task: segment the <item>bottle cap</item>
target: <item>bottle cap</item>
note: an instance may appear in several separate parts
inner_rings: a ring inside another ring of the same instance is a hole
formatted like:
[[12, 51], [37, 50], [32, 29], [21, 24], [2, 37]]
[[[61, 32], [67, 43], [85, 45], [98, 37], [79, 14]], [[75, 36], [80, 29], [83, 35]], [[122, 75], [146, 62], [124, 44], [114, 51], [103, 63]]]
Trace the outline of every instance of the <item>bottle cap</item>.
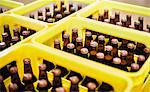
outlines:
[[47, 86], [48, 84], [46, 80], [44, 79], [40, 80], [38, 80], [38, 86], [42, 88]]
[[56, 39], [54, 40], [54, 44], [60, 44], [60, 40]]
[[132, 43], [128, 43], [127, 46], [128, 48], [133, 49], [135, 48], [135, 45]]
[[144, 48], [144, 52], [149, 53], [150, 53], [150, 48]]
[[57, 89], [56, 87], [56, 92], [66, 92], [64, 88], [62, 87], [58, 87]]
[[18, 71], [17, 67], [13, 66], [14, 67], [10, 67], [9, 72], [10, 70], [10, 73], [14, 74], [18, 72]]
[[4, 24], [4, 28], [9, 28], [9, 25], [8, 24]]
[[104, 53], [98, 52], [96, 55], [97, 58], [100, 59], [104, 59]]
[[62, 18], [62, 14], [58, 14], [57, 13], [56, 18], [60, 18], [58, 19]]
[[81, 37], [77, 37], [76, 40], [76, 42], [82, 42], [82, 38]]
[[53, 69], [52, 72], [54, 75], [59, 76], [61, 74], [61, 70], [59, 69]]
[[12, 90], [10, 91], [14, 90], [14, 92], [17, 88], [18, 90], [18, 87], [16, 83], [10, 83], [9, 86], [9, 90]]
[[114, 58], [113, 59], [113, 63], [116, 64], [121, 64], [121, 59], [117, 57], [116, 57]]
[[0, 47], [5, 47], [6, 45], [6, 43], [4, 42], [0, 42]]
[[105, 45], [105, 50], [108, 51], [112, 51], [113, 47], [109, 45], [107, 45], [106, 47]]
[[13, 36], [15, 37], [12, 37], [11, 41], [19, 41], [19, 40], [18, 36]]
[[131, 69], [134, 70], [139, 70], [139, 68], [140, 68], [138, 64], [134, 63], [131, 64]]
[[78, 31], [78, 29], [77, 28], [73, 28], [72, 31], [73, 33], [77, 33]]
[[31, 80], [32, 78], [32, 74], [30, 73], [26, 73], [25, 75], [24, 73], [23, 79], [26, 80]]
[[145, 61], [145, 56], [143, 55], [138, 55], [138, 61]]
[[30, 34], [30, 31], [24, 31], [23, 30], [22, 35], [27, 36]]
[[94, 41], [92, 41], [91, 43], [90, 41], [90, 46], [93, 47], [97, 47], [98, 45], [98, 43]]
[[86, 36], [88, 37], [92, 36], [92, 33], [90, 32], [86, 32]]
[[129, 53], [125, 50], [121, 50], [120, 53], [121, 56], [127, 56], [128, 54]]
[[88, 54], [88, 52], [89, 52], [87, 48], [82, 48], [81, 51], [82, 54]]
[[105, 40], [105, 36], [101, 35], [99, 37], [98, 35], [98, 40]]
[[46, 70], [46, 64], [39, 64], [39, 69], [42, 70]]
[[79, 80], [80, 79], [76, 76], [73, 76], [68, 79], [70, 80], [72, 84], [78, 84]]
[[30, 58], [26, 58], [23, 60], [24, 64], [30, 64], [31, 61]]
[[76, 46], [72, 43], [68, 43], [70, 44], [67, 44], [67, 48], [72, 49], [76, 48], [74, 47]]
[[94, 82], [89, 82], [87, 85], [88, 88], [92, 90], [96, 89], [97, 86], [96, 85]]
[[118, 42], [118, 39], [112, 39], [111, 42], [113, 44], [118, 44], [119, 40]]
[[70, 35], [66, 33], [62, 36], [65, 38], [69, 38]]

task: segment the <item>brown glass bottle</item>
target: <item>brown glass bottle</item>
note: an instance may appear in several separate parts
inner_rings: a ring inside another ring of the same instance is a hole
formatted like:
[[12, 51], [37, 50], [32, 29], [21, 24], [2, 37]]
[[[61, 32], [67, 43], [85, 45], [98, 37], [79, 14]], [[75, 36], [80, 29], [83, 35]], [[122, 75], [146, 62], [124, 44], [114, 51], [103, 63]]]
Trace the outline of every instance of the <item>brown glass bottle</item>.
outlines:
[[43, 16], [43, 11], [42, 10], [38, 10], [38, 16]]
[[97, 49], [98, 43], [93, 41], [93, 42], [90, 43], [91, 48], [90, 53], [89, 59], [94, 60], [96, 60]]
[[29, 17], [30, 18], [35, 19], [35, 18], [34, 14], [30, 14]]
[[24, 91], [30, 91], [35, 92], [35, 89], [33, 83], [33, 79], [32, 81], [33, 77], [31, 73], [25, 73], [23, 77], [24, 89]]
[[102, 64], [106, 63], [104, 61], [104, 53], [98, 52], [96, 55], [96, 61], [100, 63], [104, 63]]
[[9, 30], [9, 25], [8, 24], [4, 24], [3, 28], [4, 26], [4, 33], [8, 33], [8, 39], [11, 40], [12, 36], [11, 38], [10, 28]]
[[150, 48], [146, 48], [148, 47], [144, 48], [144, 52], [143, 54], [147, 60], [148, 56], [149, 58], [150, 52]]
[[137, 72], [140, 68], [140, 66], [138, 64], [134, 63], [132, 63], [131, 66], [131, 71], [129, 72]]
[[138, 22], [134, 22], [134, 29], [139, 30], [139, 27], [140, 23]]
[[108, 19], [109, 17], [108, 11], [109, 13], [109, 11], [105, 9], [104, 12], [104, 19]]
[[[37, 89], [42, 91], [42, 90], [46, 89], [47, 90], [52, 86], [48, 79], [47, 72], [46, 73], [47, 69], [47, 68], [46, 64], [40, 64], [39, 67], [39, 80], [41, 80], [40, 84], [37, 86]], [[46, 84], [44, 87], [40, 86], [41, 85], [43, 80], [44, 80], [44, 84]], [[45, 82], [46, 80], [46, 83]]]
[[20, 41], [18, 37], [19, 36], [15, 36], [13, 37], [12, 37], [11, 41], [13, 45]]
[[49, 90], [51, 86], [49, 84], [47, 80], [43, 79], [39, 80], [38, 79], [37, 90], [40, 92], [48, 92], [48, 88]]
[[30, 31], [23, 31], [22, 33], [23, 39], [28, 38], [26, 37], [30, 36]]
[[142, 66], [145, 62], [145, 60], [146, 60], [144, 55], [138, 55], [137, 63], [137, 65], [138, 63], [141, 68]]
[[103, 82], [102, 82], [101, 86], [98, 88], [98, 92], [113, 92], [114, 90], [112, 86], [107, 83]]
[[112, 58], [113, 60], [112, 51], [113, 47], [109, 45], [108, 45], [106, 46], [105, 47], [105, 53], [104, 51], [105, 57], [104, 56], [105, 60], [105, 64], [110, 65], [112, 64]]
[[101, 14], [99, 14], [99, 16], [98, 20], [102, 22], [104, 22], [104, 16]]
[[127, 23], [128, 26], [131, 25], [131, 15], [126, 15]]
[[20, 33], [22, 36], [23, 31], [27, 31], [27, 28], [22, 26], [21, 25]]
[[101, 35], [99, 36], [98, 37], [98, 52], [104, 52], [104, 48], [105, 40], [105, 36]]
[[125, 39], [122, 39], [122, 42], [120, 47], [118, 48], [121, 50], [127, 50], [127, 45], [129, 41]]
[[89, 52], [87, 48], [82, 48], [81, 51], [81, 57], [88, 58], [88, 52]]
[[46, 13], [45, 22], [47, 22], [49, 18], [52, 18], [51, 12], [48, 12]]
[[[18, 89], [18, 85], [15, 83], [10, 83], [8, 87], [9, 92], [18, 92], [19, 90]], [[4, 92], [8, 92], [6, 91], [1, 91]]]
[[138, 19], [139, 23], [139, 30], [143, 31], [143, 24], [144, 18], [143, 17], [139, 17]]
[[122, 27], [128, 27], [127, 22], [127, 20], [125, 19], [121, 19]]
[[33, 73], [31, 65], [31, 60], [29, 58], [25, 58], [23, 61], [24, 65], [24, 74], [28, 73], [32, 74], [32, 80], [33, 82], [37, 81], [37, 79]]
[[55, 39], [54, 42], [54, 48], [61, 50], [60, 41], [61, 40]]
[[115, 16], [110, 16], [110, 24], [112, 24], [116, 25]]
[[73, 76], [68, 79], [71, 81], [70, 92], [79, 92], [79, 88], [78, 84], [79, 82], [79, 78], [77, 76]]
[[120, 53], [121, 65], [121, 69], [125, 71], [128, 71], [127, 66], [127, 61], [126, 56], [127, 58], [128, 52], [125, 50], [121, 50]]
[[75, 44], [76, 44], [76, 39], [78, 36], [78, 29], [77, 28], [73, 28], [72, 31], [72, 43]]
[[19, 29], [20, 31], [19, 27], [15, 27], [13, 30], [13, 33], [15, 37], [16, 35], [19, 39], [19, 41], [21, 41], [20, 34]]
[[24, 89], [24, 85], [21, 83], [20, 78], [19, 76], [17, 67], [15, 66], [8, 65], [8, 69], [11, 77], [11, 81], [12, 83], [16, 83], [18, 86], [18, 90], [21, 91]]
[[0, 51], [4, 51], [2, 50], [6, 49], [6, 43], [4, 42], [0, 42]]
[[115, 12], [115, 22], [120, 22], [120, 12]]
[[10, 47], [11, 39], [9, 39], [8, 33], [2, 33], [2, 36], [3, 40], [2, 41], [6, 43], [6, 46], [7, 48]]
[[82, 49], [83, 45], [82, 38], [81, 37], [77, 37], [76, 40], [76, 55], [80, 55], [79, 56], [81, 55], [80, 50]]
[[62, 87], [61, 73], [61, 70], [59, 69], [54, 69], [52, 72], [54, 77], [53, 78], [53, 86], [51, 91], [54, 92], [55, 92], [56, 88], [61, 87]]
[[47, 12], [45, 13], [50, 12], [50, 7], [45, 7], [45, 12]]
[[65, 33], [63, 36], [63, 42], [64, 40], [63, 45], [63, 51], [67, 51], [67, 44], [71, 43], [70, 42], [70, 38], [69, 34]]
[[127, 46], [128, 55], [127, 56], [127, 65], [130, 66], [132, 65], [130, 64], [135, 62], [134, 59], [134, 51], [135, 45], [132, 43], [128, 43]]
[[112, 64], [113, 67], [121, 69], [121, 59], [117, 57], [113, 58], [113, 66]]
[[85, 43], [84, 47], [89, 49], [90, 47], [90, 43], [92, 39], [93, 41], [92, 34], [92, 33], [87, 31], [85, 35]]
[[68, 45], [67, 43], [67, 52], [74, 54], [75, 45], [73, 43], [69, 43]]
[[0, 75], [0, 92], [7, 92], [6, 89], [5, 85], [3, 81], [3, 77]]
[[113, 57], [118, 57], [118, 42], [120, 42], [116, 39], [112, 39], [111, 42], [111, 46], [113, 47], [112, 51]]

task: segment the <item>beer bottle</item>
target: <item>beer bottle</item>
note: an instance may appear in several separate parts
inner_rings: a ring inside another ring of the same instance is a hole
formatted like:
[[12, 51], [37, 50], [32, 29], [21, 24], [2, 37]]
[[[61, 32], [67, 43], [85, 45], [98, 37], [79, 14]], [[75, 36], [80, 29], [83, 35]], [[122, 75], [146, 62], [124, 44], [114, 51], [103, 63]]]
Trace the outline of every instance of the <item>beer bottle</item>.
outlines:
[[101, 35], [99, 36], [98, 37], [98, 52], [104, 52], [104, 48], [105, 40], [105, 36]]
[[73, 43], [69, 43], [68, 45], [67, 43], [67, 52], [74, 54], [74, 50], [75, 46]]
[[30, 34], [31, 35], [35, 33], [36, 33], [36, 31], [32, 29], [28, 29], [28, 30]]
[[40, 21], [44, 21], [44, 17], [42, 16], [38, 16], [38, 20]]
[[128, 27], [127, 22], [127, 20], [125, 19], [121, 19], [122, 27]]
[[48, 88], [49, 90], [50, 88], [51, 87], [47, 81], [48, 80], [42, 79], [40, 80], [38, 80], [37, 88], [39, 92], [48, 92]]
[[19, 27], [15, 27], [13, 30], [13, 33], [15, 37], [16, 35], [19, 39], [20, 42], [21, 40], [19, 30], [20, 30]]
[[24, 89], [24, 91], [30, 91], [35, 92], [35, 89], [33, 83], [35, 81], [31, 80], [34, 79], [31, 77], [33, 77], [31, 73], [25, 73], [23, 77]]
[[57, 87], [59, 88], [56, 88], [56, 92], [66, 92], [65, 88], [61, 87]]
[[134, 22], [134, 28], [137, 30], [139, 30], [139, 27], [140, 23], [138, 22]]
[[51, 91], [54, 92], [55, 92], [56, 88], [61, 87], [62, 87], [61, 73], [61, 70], [59, 69], [56, 69], [52, 70], [52, 72], [54, 77], [53, 78], [53, 86]]
[[32, 74], [32, 80], [33, 82], [37, 81], [37, 79], [33, 73], [32, 68], [30, 62], [31, 64], [31, 60], [28, 58], [26, 58], [23, 60], [24, 64], [24, 74], [28, 73]]
[[67, 44], [71, 43], [70, 42], [70, 35], [66, 33], [63, 35], [64, 40], [63, 38], [64, 42], [63, 43], [63, 51], [67, 51]]
[[0, 9], [0, 13], [3, 13], [3, 9], [1, 7]]
[[43, 16], [43, 11], [42, 10], [38, 10], [38, 16]]
[[112, 51], [113, 55], [113, 57], [118, 57], [118, 42], [120, 42], [116, 39], [112, 39], [111, 42], [111, 46], [113, 47]]
[[30, 36], [30, 31], [23, 31], [22, 33], [23, 39], [28, 38], [26, 37]]
[[43, 60], [43, 64], [46, 64], [46, 71], [49, 71], [53, 69], [54, 67], [55, 69], [55, 65], [49, 61], [48, 61], [44, 59]]
[[[45, 89], [47, 90], [48, 89], [52, 86], [48, 79], [47, 74], [46, 70], [47, 72], [46, 67], [47, 67], [46, 64], [40, 64], [39, 67], [39, 81], [41, 81], [37, 87], [39, 91], [40, 89], [41, 91]], [[47, 84], [43, 87], [39, 86], [43, 83], [42, 81], [44, 81], [44, 84]], [[46, 83], [45, 82], [46, 80]]]
[[97, 50], [96, 50], [98, 43], [94, 41], [90, 43], [91, 48], [90, 53], [89, 59], [93, 60], [97, 60], [96, 59]]
[[78, 84], [79, 82], [79, 78], [77, 76], [73, 76], [68, 79], [71, 81], [70, 92], [79, 92], [79, 88]]
[[112, 58], [113, 60], [112, 51], [113, 47], [109, 45], [108, 45], [106, 46], [105, 47], [105, 53], [104, 51], [105, 57], [104, 56], [105, 62], [105, 64], [110, 65], [112, 64]]
[[137, 72], [140, 68], [139, 64], [133, 63], [131, 65], [131, 71], [129, 72]]
[[77, 28], [73, 28], [72, 31], [72, 43], [75, 44], [76, 44], [76, 39], [78, 36], [78, 29]]
[[113, 67], [121, 69], [121, 59], [117, 57], [113, 58]]
[[148, 47], [144, 48], [144, 52], [143, 54], [147, 60], [148, 56], [149, 58], [150, 52], [150, 48], [146, 48]]
[[57, 14], [61, 14], [61, 13], [60, 9], [56, 8], [55, 7], [53, 16], [56, 16]]
[[109, 11], [105, 9], [104, 12], [104, 19], [108, 19], [109, 17], [108, 11], [109, 13]]
[[45, 13], [50, 12], [50, 7], [45, 7], [45, 12], [47, 12]]
[[78, 4], [78, 6], [77, 4], [78, 10], [82, 9], [82, 4]]
[[143, 51], [146, 46], [144, 44], [137, 42], [136, 49], [135, 50], [135, 54], [139, 55], [143, 53]]
[[76, 12], [76, 8], [75, 7], [71, 7], [70, 10], [71, 14], [72, 13]]
[[[18, 89], [18, 85], [15, 83], [10, 83], [8, 87], [9, 91], [10, 92], [18, 92], [19, 90]], [[0, 91], [3, 92], [8, 92], [6, 91]]]
[[115, 12], [115, 22], [120, 22], [120, 12]]
[[128, 26], [131, 25], [131, 15], [126, 15], [127, 23]]
[[62, 19], [63, 18], [62, 14], [57, 14], [55, 17], [55, 21], [58, 21]]
[[35, 18], [34, 14], [30, 14], [29, 17], [30, 18], [35, 19]]
[[137, 65], [138, 63], [141, 68], [142, 66], [145, 62], [145, 60], [146, 60], [144, 55], [138, 55], [137, 63]]
[[76, 40], [76, 54], [80, 56], [81, 55], [80, 50], [82, 49], [83, 45], [82, 38], [81, 37], [77, 37]]
[[60, 40], [56, 39], [54, 41], [54, 48], [61, 50], [60, 44]]
[[121, 50], [127, 50], [127, 45], [129, 41], [125, 39], [122, 39], [122, 42], [120, 47], [118, 48]]
[[55, 2], [53, 5], [53, 9], [56, 9], [57, 8], [57, 4]]
[[12, 83], [16, 83], [18, 86], [18, 90], [21, 91], [24, 89], [24, 85], [21, 83], [20, 78], [19, 76], [17, 67], [15, 66], [8, 65], [8, 69], [11, 77], [11, 81]]
[[102, 22], [104, 22], [104, 16], [101, 14], [99, 14], [99, 16], [98, 20]]
[[81, 57], [88, 58], [88, 52], [89, 52], [87, 48], [82, 48], [81, 51]]
[[11, 39], [9, 39], [8, 33], [2, 33], [2, 36], [3, 40], [2, 41], [6, 43], [6, 46], [7, 48], [10, 47]]
[[18, 37], [19, 36], [15, 36], [13, 37], [12, 37], [11, 41], [13, 45], [20, 41]]
[[21, 25], [20, 33], [22, 36], [23, 31], [27, 31], [27, 28], [22, 26]]
[[68, 3], [69, 5], [69, 12], [73, 6], [73, 3]]
[[138, 17], [139, 25], [139, 30], [141, 30], [142, 32], [143, 28], [143, 22], [144, 18], [142, 17]]
[[4, 42], [0, 42], [0, 51], [4, 51], [2, 50], [6, 49], [6, 43]]
[[57, 69], [61, 70], [61, 72], [60, 76], [63, 77], [69, 73], [69, 71], [64, 67], [57, 65], [56, 68]]
[[46, 12], [45, 22], [46, 20], [46, 23], [48, 19], [51, 18], [52, 18], [51, 12]]
[[113, 92], [114, 90], [112, 86], [104, 82], [103, 81], [101, 85], [98, 89], [98, 92]]
[[5, 85], [3, 81], [3, 78], [1, 74], [0, 77], [0, 92], [7, 92]]
[[127, 61], [126, 56], [127, 58], [128, 52], [125, 50], [121, 50], [120, 52], [121, 64], [121, 69], [125, 71], [128, 71], [127, 66]]
[[92, 33], [90, 32], [86, 32], [85, 37], [85, 43], [84, 47], [89, 49], [91, 40], [93, 40], [92, 35]]
[[4, 26], [4, 33], [8, 33], [8, 39], [11, 40], [11, 35], [10, 31], [9, 26], [8, 24], [4, 24], [3, 28]]
[[66, 9], [66, 5], [62, 5], [61, 10], [62, 15]]
[[96, 55], [96, 61], [100, 63], [104, 63], [102, 64], [106, 63], [104, 61], [104, 53], [98, 52]]
[[115, 16], [110, 16], [110, 24], [112, 24], [116, 25]]
[[95, 92], [96, 91], [96, 87], [97, 87], [95, 83], [94, 82], [90, 82], [88, 83], [87, 84], [88, 92]]
[[81, 74], [71, 70], [70, 71], [69, 75], [67, 75], [66, 79], [70, 80], [68, 79], [71, 77], [75, 76], [80, 80], [78, 81], [82, 81], [83, 78]]
[[128, 55], [127, 56], [127, 65], [130, 66], [132, 65], [130, 64], [135, 62], [134, 59], [134, 51], [135, 45], [132, 43], [128, 43], [127, 46]]

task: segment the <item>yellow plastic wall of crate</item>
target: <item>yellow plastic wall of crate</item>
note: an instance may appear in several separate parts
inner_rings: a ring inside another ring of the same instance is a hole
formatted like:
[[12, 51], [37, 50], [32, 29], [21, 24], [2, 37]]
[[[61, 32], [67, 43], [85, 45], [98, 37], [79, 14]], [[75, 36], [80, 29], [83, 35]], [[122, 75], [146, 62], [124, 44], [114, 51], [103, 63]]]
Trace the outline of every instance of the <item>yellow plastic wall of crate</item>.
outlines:
[[[31, 65], [34, 73], [37, 78], [38, 78], [39, 72], [38, 65], [41, 64], [43, 59], [50, 61], [55, 64], [60, 65], [67, 68], [68, 69], [75, 71], [82, 74], [83, 76], [87, 75], [91, 77], [99, 79], [98, 81], [100, 81], [105, 80], [103, 81], [108, 82], [115, 88], [115, 92], [131, 92], [132, 84], [131, 80], [123, 76], [119, 75], [114, 72], [111, 74], [109, 73], [113, 71], [108, 71], [101, 67], [101, 65], [96, 65], [98, 64], [88, 61], [90, 60], [82, 59], [86, 61], [85, 62], [81, 62], [80, 58], [79, 58], [76, 56], [71, 55], [67, 53], [63, 53], [62, 55], [62, 51], [56, 50], [55, 49], [42, 46], [38, 45], [30, 44], [23, 44], [25, 45], [16, 46], [14, 49], [7, 51], [4, 53], [0, 55], [0, 63], [1, 61], [0, 68], [1, 68], [10, 63], [11, 61], [16, 60], [17, 67], [20, 78], [21, 80], [23, 77], [24, 70], [23, 67], [23, 59], [26, 58], [30, 58], [31, 60]], [[67, 87], [67, 92], [69, 92], [70, 82], [67, 80], [63, 78], [63, 85], [66, 89]], [[80, 92], [87, 92], [87, 88], [80, 85]], [[9, 76], [4, 82], [6, 86], [7, 87], [10, 82], [10, 78]], [[52, 76], [51, 72], [48, 72], [48, 77], [51, 82], [52, 80]], [[111, 76], [110, 78], [105, 76]], [[36, 86], [37, 83], [33, 84]], [[72, 59], [73, 57], [75, 59]], [[93, 67], [94, 65], [96, 67]], [[71, 56], [72, 58], [70, 58]], [[93, 66], [91, 66], [92, 64]], [[3, 62], [4, 61], [6, 62]], [[112, 81], [113, 80], [115, 81]], [[121, 84], [123, 85], [120, 85]]]
[[147, 77], [147, 81], [146, 79], [144, 86], [143, 84], [143, 92], [150, 92], [150, 73], [149, 76]]
[[[25, 4], [17, 2], [9, 0], [0, 0], [0, 6], [2, 6], [14, 9], [15, 8], [20, 7], [18, 6], [23, 6]], [[8, 11], [4, 12], [6, 13], [12, 11], [10, 10]]]
[[[9, 24], [11, 34], [13, 34], [13, 29], [14, 25], [17, 25], [15, 24], [22, 26], [33, 29], [34, 30], [38, 31], [42, 31], [46, 29], [47, 29], [47, 25], [45, 23], [41, 22], [28, 18], [26, 18], [22, 16], [11, 14], [1, 14], [0, 17], [0, 21], [1, 19], [0, 24], [0, 40], [2, 40], [2, 32], [4, 32], [3, 24], [4, 25], [5, 24]], [[13, 48], [13, 46], [22, 44], [23, 43], [29, 42], [30, 40], [35, 34], [32, 35], [25, 39], [12, 46], [5, 50], [8, 50], [12, 48]], [[4, 51], [0, 52], [0, 53], [4, 53], [2, 52]]]
[[[84, 43], [85, 30], [83, 29], [95, 30], [93, 31], [99, 32], [126, 39], [138, 42], [145, 44], [149, 47], [150, 47], [150, 41], [149, 43], [150, 35], [144, 32], [137, 31], [132, 29], [124, 28], [117, 26], [105, 23], [99, 22], [92, 20], [84, 18], [78, 17], [80, 18], [71, 18], [67, 20], [66, 21], [66, 22], [59, 23], [59, 25], [56, 25], [56, 26], [49, 29], [41, 34], [37, 34], [32, 40], [32, 42], [40, 46], [50, 47], [46, 50], [49, 51], [50, 51], [51, 47], [53, 48], [54, 40], [59, 38], [62, 44], [61, 37], [61, 32], [65, 30], [67, 33], [71, 34], [72, 32], [72, 28], [78, 28], [79, 30], [78, 34], [79, 34], [80, 37], [83, 37], [83, 41]], [[107, 75], [101, 74], [104, 76], [97, 76], [97, 74], [92, 74], [94, 75], [89, 74], [89, 76], [92, 76], [97, 79], [101, 79], [106, 81], [111, 84], [113, 84], [117, 86], [121, 86], [122, 84], [122, 83], [119, 85], [114, 84], [115, 81], [113, 80], [109, 81], [106, 79], [112, 78], [112, 74], [116, 74], [130, 78], [133, 82], [134, 87], [133, 90], [137, 90], [137, 91], [141, 90], [141, 88], [144, 82], [144, 80], [148, 74], [150, 66], [150, 58], [148, 58], [148, 59], [143, 66], [139, 71], [134, 73], [128, 72], [123, 71], [112, 67], [91, 61], [91, 66], [94, 66], [96, 70], [97, 66], [98, 67], [103, 70], [107, 71], [107, 72], [109, 75], [111, 75], [104, 78], [102, 77]], [[69, 58], [74, 59], [77, 57], [78, 57], [80, 62], [85, 61], [83, 62], [88, 62], [89, 60], [84, 59], [80, 57], [74, 55], [71, 55], [68, 53], [61, 51], [62, 53], [62, 55], [66, 53], [68, 57]], [[55, 52], [58, 52], [58, 50], [55, 50]], [[98, 71], [96, 72], [100, 72], [102, 71]], [[45, 46], [48, 45], [50, 46]], [[82, 71], [81, 69], [80, 71]]]
[[[24, 15], [33, 11], [44, 6], [53, 2], [57, 2], [56, 3], [61, 0], [38, 0], [36, 1], [31, 3], [16, 9], [12, 11], [11, 12], [15, 14]], [[68, 1], [79, 2], [83, 3], [84, 4], [90, 4], [96, 1], [97, 0], [65, 0], [67, 4]], [[48, 26], [51, 26], [57, 23], [58, 22], [53, 23], [46, 23], [50, 25]], [[75, 16], [79, 11], [76, 12], [70, 15], [71, 16]], [[70, 16], [66, 17], [65, 18], [65, 19], [69, 17]]]

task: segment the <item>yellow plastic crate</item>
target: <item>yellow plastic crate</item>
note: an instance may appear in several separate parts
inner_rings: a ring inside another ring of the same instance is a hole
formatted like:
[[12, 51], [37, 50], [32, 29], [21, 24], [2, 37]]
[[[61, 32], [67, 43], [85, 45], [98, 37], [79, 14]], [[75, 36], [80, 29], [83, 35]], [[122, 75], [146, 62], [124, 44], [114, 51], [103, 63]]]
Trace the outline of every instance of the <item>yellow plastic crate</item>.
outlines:
[[[134, 5], [120, 2], [107, 0], [103, 0], [103, 1], [96, 2], [90, 5], [84, 9], [80, 11], [81, 12], [76, 15], [83, 17], [87, 17], [91, 15], [92, 15], [98, 18], [98, 14], [103, 14], [105, 9], [107, 9], [109, 12], [108, 11], [109, 15], [109, 16], [114, 15], [115, 10], [116, 11], [119, 11], [120, 13], [120, 20], [123, 16], [124, 18], [126, 17], [122, 14], [128, 14], [132, 16], [132, 22], [139, 19], [136, 18], [138, 17], [142, 17], [140, 16], [144, 17], [144, 25], [147, 24], [149, 23], [150, 25], [150, 8], [145, 7], [141, 6]], [[133, 22], [131, 25], [133, 26]], [[146, 27], [144, 26], [144, 30]]]
[[[49, 4], [55, 2], [57, 3], [61, 0], [38, 0], [36, 1], [21, 7], [12, 11], [12, 13], [21, 15], [25, 15], [36, 10], [45, 6]], [[87, 5], [92, 3], [97, 0], [64, 0], [66, 3], [71, 1], [74, 2], [79, 2]], [[50, 26], [55, 24], [56, 23], [57, 23], [56, 21], [55, 23], [46, 23], [50, 25]], [[77, 12], [70, 15], [71, 16], [75, 16], [78, 12], [77, 10]], [[69, 17], [70, 16], [66, 17], [65, 18], [65, 19]]]
[[37, 0], [14, 0], [12, 1], [20, 2], [24, 4], [28, 4]]
[[[1, 14], [0, 17], [0, 21], [1, 19], [0, 24], [0, 40], [2, 40], [2, 34], [4, 31], [3, 25], [6, 24], [8, 24], [10, 29], [11, 36], [13, 37], [13, 27], [16, 25], [23, 26], [37, 31], [41, 31], [46, 29], [48, 27], [42, 22], [40, 22], [35, 20], [35, 21], [29, 18], [26, 18], [22, 16], [11, 14]], [[23, 43], [31, 41], [30, 40], [34, 35], [34, 34], [25, 39], [20, 42], [19, 42], [14, 45], [13, 45], [7, 49], [4, 50], [7, 50], [13, 48], [13, 46], [22, 44]], [[0, 53], [4, 53], [2, 52], [4, 51], [0, 52]]]
[[[62, 22], [55, 26], [45, 31], [41, 34], [37, 34], [32, 40], [32, 42], [40, 47], [41, 46], [49, 48], [46, 50], [50, 52], [54, 45], [54, 39], [59, 39], [62, 45], [62, 37], [61, 33], [65, 30], [67, 33], [71, 34], [72, 32], [72, 28], [77, 28], [79, 29], [78, 33], [79, 37], [82, 37], [83, 39], [83, 43], [84, 45], [85, 33], [85, 29], [93, 30], [94, 31], [99, 32], [117, 37], [123, 38], [129, 40], [142, 43], [146, 45], [148, 46], [146, 47], [150, 47], [150, 42], [146, 39], [150, 39], [150, 35], [144, 32], [138, 31], [132, 29], [124, 28], [122, 27], [96, 21], [88, 19], [79, 17], [80, 18], [71, 18], [67, 20], [65, 21], [67, 22]], [[90, 60], [84, 59], [80, 57], [74, 55], [61, 51], [60, 50], [61, 56], [63, 56], [72, 59], [72, 61], [76, 61], [76, 57], [79, 62], [86, 62], [85, 64], [85, 65], [89, 65], [87, 62], [89, 62], [92, 64], [89, 66], [93, 67], [92, 66], [96, 67], [94, 69], [98, 68], [97, 67], [108, 72], [110, 76], [104, 77], [103, 78], [104, 74], [102, 74], [103, 76], [96, 76], [98, 75], [93, 73], [89, 76], [92, 76], [97, 79], [101, 79], [106, 81], [106, 79], [110, 79], [114, 73], [118, 75], [125, 76], [131, 79], [133, 82], [134, 87], [133, 90], [137, 90], [137, 91], [141, 90], [141, 88], [144, 82], [144, 80], [148, 74], [148, 73], [150, 69], [150, 58], [148, 58], [148, 59], [139, 71], [134, 73], [130, 72], [126, 72], [109, 66], [101, 64], [101, 63], [94, 62]], [[115, 81], [112, 79], [111, 81], [107, 81], [108, 83], [113, 84]], [[57, 55], [58, 51], [57, 48], [56, 50], [55, 48], [54, 51]], [[119, 86], [122, 86], [122, 84], [120, 85], [116, 84]], [[100, 71], [96, 70], [98, 71], [96, 72], [102, 72]], [[66, 54], [66, 56], [63, 55]], [[81, 71], [80, 68], [79, 71]]]
[[[1, 54], [0, 57], [0, 63], [1, 61], [0, 68], [1, 68], [8, 64], [14, 60], [16, 60], [16, 63], [18, 70], [19, 75], [21, 80], [22, 80], [24, 71], [23, 66], [23, 59], [26, 58], [30, 58], [32, 62], [31, 63], [32, 68], [35, 75], [38, 79], [39, 72], [38, 65], [41, 64], [42, 64], [43, 59], [50, 61], [55, 64], [60, 65], [67, 68], [67, 69], [75, 71], [79, 73], [84, 76], [88, 76], [99, 79], [98, 81], [103, 81], [108, 82], [114, 87], [115, 91], [116, 92], [131, 92], [132, 84], [131, 80], [125, 77], [114, 72], [105, 70], [104, 67], [98, 67], [103, 65], [98, 65], [95, 63], [93, 63], [88, 60], [84, 59], [85, 62], [81, 62], [80, 58], [76, 57], [77, 56], [70, 55], [67, 53], [63, 53], [62, 55], [62, 51], [56, 50], [55, 49], [42, 46], [38, 45], [30, 44], [23, 44], [25, 45], [18, 46], [14, 49], [9, 51], [5, 51], [5, 54]], [[64, 78], [62, 78], [63, 82], [62, 80], [63, 85], [67, 90], [67, 92], [69, 92], [70, 84], [71, 86], [70, 81], [69, 81]], [[79, 86], [80, 92], [87, 92], [87, 88], [80, 85]], [[47, 73], [49, 74], [48, 75], [49, 81], [52, 82], [52, 78], [53, 78], [51, 71]], [[7, 88], [10, 81], [10, 77], [5, 80], [4, 81], [4, 82]], [[34, 84], [36, 88], [37, 83], [34, 83]], [[73, 60], [69, 57], [73, 57], [74, 58]], [[110, 75], [110, 72], [112, 72], [112, 74]], [[112, 77], [107, 77], [105, 76], [110, 76]], [[93, 67], [94, 65], [96, 67]], [[81, 68], [78, 68], [79, 66]], [[4, 61], [6, 62], [1, 62]], [[92, 64], [93, 66], [91, 66]], [[77, 65], [78, 67], [76, 67]], [[112, 81], [113, 80], [115, 81]]]
[[[10, 9], [9, 11], [11, 11], [11, 9], [12, 9], [16, 8], [20, 6], [23, 6], [25, 4], [17, 2], [8, 0], [1, 0], [0, 3], [0, 7], [8, 9]], [[8, 12], [8, 11], [7, 11], [7, 12]]]

